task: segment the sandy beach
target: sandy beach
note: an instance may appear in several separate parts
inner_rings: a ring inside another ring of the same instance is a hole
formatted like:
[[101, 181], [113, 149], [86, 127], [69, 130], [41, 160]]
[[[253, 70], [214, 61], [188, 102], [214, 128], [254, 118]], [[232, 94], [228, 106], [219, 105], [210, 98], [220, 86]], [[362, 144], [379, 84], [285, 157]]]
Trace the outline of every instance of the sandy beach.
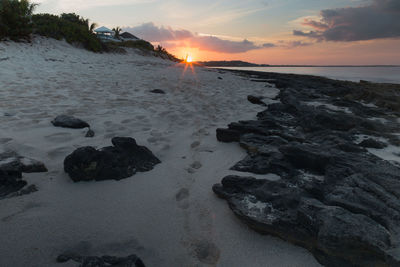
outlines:
[[[0, 150], [14, 150], [21, 155], [43, 161], [49, 170], [47, 173], [24, 174], [24, 180], [39, 187], [37, 193], [1, 200], [0, 211], [0, 266], [56, 266], [56, 256], [65, 252], [75, 252], [85, 255], [108, 255], [125, 256], [133, 253], [142, 258], [146, 266], [320, 266], [313, 256], [304, 249], [272, 237], [258, 234], [237, 219], [223, 200], [218, 199], [210, 188], [224, 176], [238, 174], [228, 169], [247, 154], [237, 145], [217, 142], [215, 130], [233, 121], [255, 119], [256, 114], [265, 108], [247, 102], [247, 94], [266, 96], [264, 100], [268, 105], [279, 92], [273, 85], [268, 86], [231, 73], [197, 67], [184, 69], [186, 65], [144, 55], [133, 49], [126, 54], [98, 54], [74, 47], [62, 41], [35, 37], [31, 43], [0, 42]], [[148, 147], [162, 162], [149, 172], [139, 173], [130, 178], [118, 181], [90, 182], [74, 183], [63, 170], [63, 159], [79, 147], [86, 146], [103, 147], [111, 144], [111, 137], [133, 137], [141, 145]], [[73, 115], [90, 123], [96, 134], [94, 138], [84, 138], [85, 130], [56, 128], [49, 122], [60, 114]], [[272, 175], [251, 175], [258, 178], [277, 179]], [[162, 89], [166, 94], [150, 93], [155, 89]], [[75, 266], [69, 263], [59, 266]]]

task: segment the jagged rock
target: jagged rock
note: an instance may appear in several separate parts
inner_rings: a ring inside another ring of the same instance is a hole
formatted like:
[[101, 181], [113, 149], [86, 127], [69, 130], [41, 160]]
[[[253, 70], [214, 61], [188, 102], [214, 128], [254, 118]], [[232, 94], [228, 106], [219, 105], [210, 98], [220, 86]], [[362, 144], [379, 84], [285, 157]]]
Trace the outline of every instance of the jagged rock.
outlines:
[[368, 148], [382, 149], [388, 146], [384, 143], [371, 138], [369, 138], [367, 139], [362, 141], [359, 145], [363, 147]]
[[90, 125], [86, 122], [80, 119], [76, 118], [72, 116], [66, 115], [59, 115], [52, 121], [51, 122], [54, 126], [59, 127], [70, 128], [75, 129], [90, 128]]
[[95, 132], [93, 130], [89, 129], [85, 136], [86, 137], [94, 137], [95, 136]]
[[0, 153], [0, 198], [11, 197], [23, 195], [31, 193], [37, 191], [36, 185], [32, 185], [25, 187], [28, 183], [22, 179], [22, 173], [43, 172], [47, 172], [47, 169], [43, 163], [33, 159], [25, 158], [12, 151]]
[[133, 254], [126, 257], [104, 256], [99, 257], [93, 256], [82, 256], [74, 254], [62, 254], [57, 257], [57, 262], [62, 263], [72, 260], [78, 263], [80, 267], [104, 267], [108, 266], [125, 267], [145, 267], [144, 263], [140, 258]]
[[[264, 73], [250, 73], [266, 79], [275, 79], [271, 82], [281, 89], [278, 99], [282, 102], [269, 105], [267, 109], [257, 115], [258, 120], [230, 123], [227, 129], [217, 129], [217, 140], [225, 142], [238, 142], [247, 152], [247, 156], [232, 167], [233, 170], [264, 175], [275, 174], [281, 178], [276, 181], [247, 177], [231, 176], [225, 177], [220, 184], [214, 185], [213, 190], [220, 197], [226, 199], [234, 213], [252, 228], [261, 233], [273, 235], [306, 248], [311, 251], [319, 262], [328, 267], [357, 266], [400, 266], [400, 171], [400, 165], [380, 158], [370, 153], [366, 148], [385, 148], [387, 143], [394, 145], [399, 144], [400, 123], [390, 118], [400, 115], [394, 109], [399, 107], [391, 98], [390, 94], [394, 94], [393, 99], [399, 98], [394, 86], [384, 85], [388, 90], [378, 90], [373, 101], [380, 107], [366, 106], [356, 101], [363, 98], [359, 84], [336, 81], [318, 77]], [[359, 135], [372, 137], [360, 143], [357, 142]], [[370, 119], [375, 116], [385, 119], [380, 121]], [[376, 141], [386, 138], [387, 142]], [[388, 102], [380, 104], [380, 99]], [[367, 84], [368, 87], [373, 88], [373, 84]]]
[[79, 148], [64, 159], [64, 169], [66, 173], [68, 173], [72, 180], [76, 182], [81, 181], [87, 181], [94, 180], [98, 181], [111, 179], [118, 180], [132, 176], [137, 172], [143, 172], [152, 170], [154, 166], [161, 162], [158, 158], [154, 156], [150, 150], [143, 146], [138, 146], [134, 138], [118, 137], [114, 137], [112, 141], [113, 146], [103, 148], [99, 150], [92, 147], [85, 147]]
[[10, 151], [6, 152], [0, 153], [0, 170], [3, 170], [7, 172], [22, 172], [26, 173], [41, 172], [47, 172], [47, 168], [46, 167], [42, 162], [32, 159], [23, 157], [12, 151]]
[[259, 105], [266, 106], [266, 105], [261, 99], [261, 97], [251, 96], [253, 95], [248, 95], [248, 97], [247, 98], [250, 103]]
[[89, 128], [85, 136], [86, 137], [93, 137], [95, 136], [95, 132], [90, 128], [90, 125], [86, 122], [80, 119], [67, 115], [59, 115], [52, 121], [51, 122], [54, 126], [59, 127], [76, 129]]
[[0, 169], [0, 199], [20, 190], [27, 185], [27, 182], [22, 180], [21, 178], [22, 176], [21, 172], [7, 172], [3, 170]]
[[150, 91], [151, 93], [160, 94], [166, 94], [165, 91], [164, 91], [160, 89], [155, 89]]

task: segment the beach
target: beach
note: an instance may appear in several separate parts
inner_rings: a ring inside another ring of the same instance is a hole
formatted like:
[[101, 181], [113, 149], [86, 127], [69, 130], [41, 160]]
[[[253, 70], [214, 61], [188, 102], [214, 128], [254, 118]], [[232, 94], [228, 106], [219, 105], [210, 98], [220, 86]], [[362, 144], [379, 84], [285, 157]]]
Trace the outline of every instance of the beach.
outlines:
[[[23, 174], [23, 179], [37, 186], [38, 191], [27, 195], [0, 200], [1, 266], [55, 266], [57, 255], [67, 252], [96, 256], [106, 255], [123, 256], [136, 253], [147, 266], [251, 266], [294, 266], [321, 266], [306, 249], [292, 245], [277, 238], [258, 234], [237, 219], [223, 200], [217, 198], [210, 188], [227, 175], [239, 175], [229, 168], [247, 154], [237, 145], [217, 142], [215, 131], [233, 121], [254, 119], [266, 107], [250, 104], [247, 99], [248, 94], [262, 96], [266, 104], [276, 103], [279, 90], [272, 84], [251, 81], [250, 77], [198, 67], [193, 67], [145, 55], [140, 51], [127, 49], [127, 54], [95, 53], [74, 47], [62, 41], [35, 37], [31, 43], [0, 42], [0, 149], [15, 151], [24, 156], [42, 161], [48, 169], [47, 173]], [[137, 174], [129, 178], [118, 181], [86, 182], [74, 183], [63, 170], [63, 160], [78, 147], [87, 146], [102, 147], [110, 145], [112, 137], [134, 137], [138, 144], [148, 147], [162, 162], [151, 171]], [[57, 128], [49, 122], [60, 114], [73, 115], [88, 122], [96, 133], [94, 138], [84, 138], [86, 130]], [[276, 175], [250, 175], [257, 178], [276, 180]], [[150, 93], [155, 89], [162, 89], [166, 94]], [[71, 262], [59, 266], [75, 266]]]

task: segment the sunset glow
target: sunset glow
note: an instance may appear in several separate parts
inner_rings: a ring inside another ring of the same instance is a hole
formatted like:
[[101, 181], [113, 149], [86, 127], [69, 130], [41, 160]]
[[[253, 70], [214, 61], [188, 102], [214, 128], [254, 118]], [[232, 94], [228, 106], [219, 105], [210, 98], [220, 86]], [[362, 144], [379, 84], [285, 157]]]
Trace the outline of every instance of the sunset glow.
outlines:
[[[397, 29], [398, 19], [397, 0], [381, 0], [283, 1], [272, 0], [264, 1], [253, 0], [245, 1], [233, 0], [201, 1], [139, 0], [99, 1], [85, 1], [82, 5], [76, 0], [40, 0], [36, 12], [62, 13], [77, 12], [98, 24], [113, 28], [118, 26], [140, 38], [160, 45], [179, 58], [184, 60], [189, 53], [191, 61], [224, 60], [239, 60], [269, 64], [312, 64], [321, 65], [382, 64], [395, 65], [400, 64], [400, 33]], [[363, 16], [364, 12], [374, 16], [376, 21], [383, 21], [374, 27], [370, 27], [369, 16]]]

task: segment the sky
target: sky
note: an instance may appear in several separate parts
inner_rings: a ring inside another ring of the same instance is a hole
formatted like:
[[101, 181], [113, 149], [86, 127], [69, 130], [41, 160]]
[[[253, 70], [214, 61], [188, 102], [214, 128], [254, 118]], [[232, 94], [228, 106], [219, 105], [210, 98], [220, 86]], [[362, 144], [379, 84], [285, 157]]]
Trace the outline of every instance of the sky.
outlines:
[[74, 12], [101, 26], [112, 28], [118, 26], [131, 33], [156, 45], [160, 44], [177, 57], [183, 58], [188, 54], [196, 61], [217, 60], [240, 60], [258, 63], [271, 64], [341, 65], [400, 65], [400, 0], [179, 0], [35, 0], [39, 4], [35, 13], [48, 13], [57, 14]]

